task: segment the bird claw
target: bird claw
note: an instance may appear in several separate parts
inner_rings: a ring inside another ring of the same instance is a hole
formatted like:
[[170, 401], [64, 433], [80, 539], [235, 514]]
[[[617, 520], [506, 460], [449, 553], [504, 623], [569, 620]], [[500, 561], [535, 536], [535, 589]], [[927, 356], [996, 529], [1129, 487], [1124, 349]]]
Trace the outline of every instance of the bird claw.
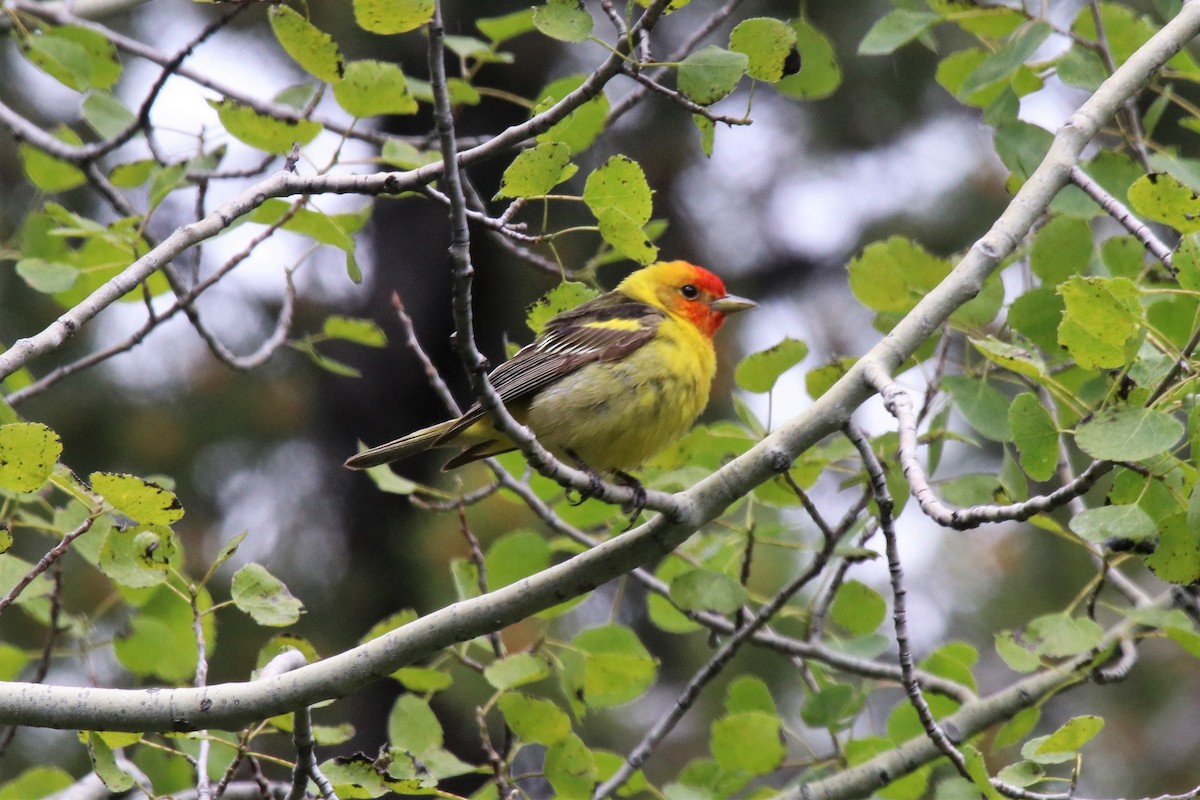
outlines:
[[621, 483], [633, 491], [633, 500], [622, 509], [628, 513], [628, 524], [622, 532], [631, 530], [644, 510], [648, 501], [646, 489], [637, 478], [627, 473], [618, 470], [614, 473]]
[[572, 506], [579, 506], [587, 500], [599, 493], [602, 483], [600, 476], [575, 454], [568, 450], [568, 454], [573, 458], [577, 467], [588, 476], [588, 484], [585, 489], [577, 490], [578, 494], [576, 500], [571, 497], [571, 489], [567, 490], [566, 497], [568, 504]]

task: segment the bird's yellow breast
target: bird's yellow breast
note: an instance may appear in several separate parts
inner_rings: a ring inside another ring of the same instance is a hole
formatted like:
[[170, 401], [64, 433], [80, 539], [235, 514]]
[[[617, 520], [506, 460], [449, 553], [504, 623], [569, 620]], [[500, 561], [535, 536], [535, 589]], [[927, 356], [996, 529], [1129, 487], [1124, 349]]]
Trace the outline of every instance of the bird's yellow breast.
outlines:
[[707, 404], [717, 361], [711, 341], [690, 324], [670, 318], [661, 324], [655, 337], [621, 360], [588, 364], [538, 393], [529, 406], [525, 421], [543, 444], [570, 463], [572, 453], [594, 470], [632, 470], [687, 432]]

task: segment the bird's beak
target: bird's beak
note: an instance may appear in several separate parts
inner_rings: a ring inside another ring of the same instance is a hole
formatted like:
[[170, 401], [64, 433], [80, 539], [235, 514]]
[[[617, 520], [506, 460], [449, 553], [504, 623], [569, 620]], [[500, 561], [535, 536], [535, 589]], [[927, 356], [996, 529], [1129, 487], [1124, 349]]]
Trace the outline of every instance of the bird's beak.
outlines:
[[748, 299], [734, 295], [727, 295], [724, 297], [713, 300], [710, 304], [710, 308], [714, 311], [726, 315], [753, 309], [758, 307], [757, 303]]

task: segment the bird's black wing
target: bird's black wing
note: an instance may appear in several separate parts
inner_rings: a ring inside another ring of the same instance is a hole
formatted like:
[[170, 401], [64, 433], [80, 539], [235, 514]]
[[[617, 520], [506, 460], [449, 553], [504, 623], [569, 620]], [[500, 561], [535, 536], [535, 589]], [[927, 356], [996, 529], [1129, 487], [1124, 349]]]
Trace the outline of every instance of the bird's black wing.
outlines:
[[[489, 380], [506, 405], [518, 402], [566, 375], [590, 363], [618, 360], [650, 341], [666, 314], [654, 306], [631, 300], [625, 295], [609, 292], [553, 317], [536, 339], [490, 373]], [[482, 406], [476, 401], [439, 440], [448, 441], [486, 415]]]

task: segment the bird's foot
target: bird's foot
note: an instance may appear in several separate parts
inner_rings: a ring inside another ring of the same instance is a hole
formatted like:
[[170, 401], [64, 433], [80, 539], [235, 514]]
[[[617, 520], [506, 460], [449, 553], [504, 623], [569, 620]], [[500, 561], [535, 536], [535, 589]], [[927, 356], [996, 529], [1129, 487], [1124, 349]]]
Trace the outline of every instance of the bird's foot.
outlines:
[[567, 452], [575, 463], [576, 467], [588, 476], [588, 484], [586, 488], [577, 491], [577, 496], [572, 499], [572, 489], [567, 489], [566, 495], [568, 503], [573, 506], [579, 506], [587, 500], [599, 493], [602, 485], [602, 481], [598, 473], [589, 466], [572, 451], [568, 450]]
[[646, 506], [648, 499], [646, 490], [642, 483], [635, 477], [623, 471], [617, 470], [613, 472], [622, 485], [629, 487], [633, 492], [633, 498], [630, 504], [622, 507], [628, 514], [628, 525], [622, 532], [632, 529]]

